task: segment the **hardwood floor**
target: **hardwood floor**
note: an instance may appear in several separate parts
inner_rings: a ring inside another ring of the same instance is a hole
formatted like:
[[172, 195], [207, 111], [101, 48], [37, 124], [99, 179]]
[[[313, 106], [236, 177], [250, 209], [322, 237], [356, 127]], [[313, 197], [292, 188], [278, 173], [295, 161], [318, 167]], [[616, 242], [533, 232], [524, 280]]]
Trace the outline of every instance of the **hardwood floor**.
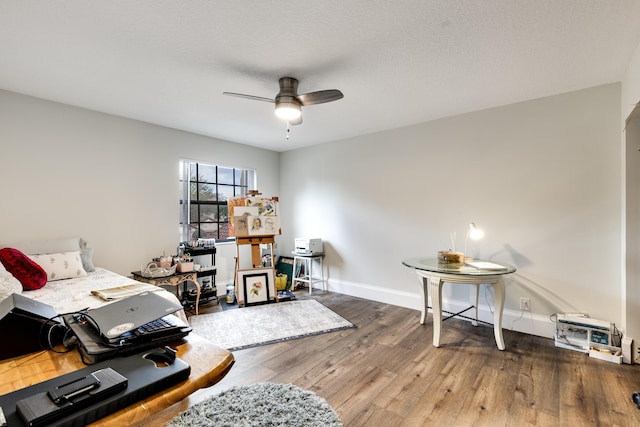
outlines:
[[[432, 324], [420, 325], [418, 311], [328, 292], [314, 291], [312, 296], [359, 327], [351, 329], [234, 352], [236, 363], [224, 379], [213, 387], [199, 391], [167, 414], [167, 418], [192, 404], [232, 386], [265, 381], [294, 384], [324, 397], [337, 412], [346, 426], [623, 426], [640, 425], [640, 411], [631, 400], [632, 391], [640, 391], [640, 365], [619, 365], [590, 358], [585, 354], [555, 347], [552, 340], [505, 330], [506, 351], [498, 351], [491, 326], [474, 327], [466, 321], [451, 319], [444, 323], [441, 348], [432, 347]], [[217, 304], [201, 308], [201, 313], [221, 310]], [[298, 299], [310, 298], [303, 289], [297, 293]]]

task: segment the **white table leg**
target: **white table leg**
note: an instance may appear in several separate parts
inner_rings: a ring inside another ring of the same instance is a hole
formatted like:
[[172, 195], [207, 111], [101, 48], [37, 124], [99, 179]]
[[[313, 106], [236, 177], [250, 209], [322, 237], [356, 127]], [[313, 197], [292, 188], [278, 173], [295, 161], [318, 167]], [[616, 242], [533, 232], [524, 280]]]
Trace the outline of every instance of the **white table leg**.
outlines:
[[425, 324], [427, 319], [428, 313], [428, 278], [420, 275], [417, 276], [420, 282], [421, 310], [420, 324]]
[[328, 291], [328, 283], [325, 282], [324, 276], [323, 257], [324, 256], [320, 256], [319, 258], [320, 268], [320, 275], [321, 283], [323, 291]]
[[503, 337], [502, 328], [502, 323], [503, 313], [505, 294], [505, 286], [502, 278], [498, 278], [493, 284], [494, 294], [494, 300], [495, 304], [494, 311], [494, 332], [496, 343], [500, 351], [506, 349]]
[[309, 289], [309, 293], [311, 296], [312, 292], [312, 287], [313, 279], [312, 270], [313, 258], [309, 258], [307, 259], [308, 269], [308, 275], [309, 283], [308, 281]]
[[480, 285], [478, 284], [473, 284], [474, 291], [476, 291], [472, 295], [471, 300], [470, 302], [475, 309], [474, 308], [475, 314], [475, 318], [476, 319], [471, 322], [473, 326], [478, 326], [478, 311], [479, 291]]
[[440, 346], [440, 339], [442, 324], [442, 290], [443, 280], [438, 277], [429, 277], [429, 290], [431, 294], [432, 306], [433, 330], [434, 328], [433, 337], [433, 344], [436, 348]]

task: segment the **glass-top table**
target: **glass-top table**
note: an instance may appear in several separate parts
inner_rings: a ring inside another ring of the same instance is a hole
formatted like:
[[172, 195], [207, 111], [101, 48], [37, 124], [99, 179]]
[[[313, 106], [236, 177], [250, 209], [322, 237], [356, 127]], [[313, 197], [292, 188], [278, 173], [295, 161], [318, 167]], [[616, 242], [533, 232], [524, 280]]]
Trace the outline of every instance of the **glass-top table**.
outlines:
[[407, 259], [402, 262], [405, 266], [413, 268], [432, 272], [462, 275], [489, 276], [499, 274], [509, 274], [516, 271], [516, 267], [507, 264], [490, 262], [481, 260], [470, 260], [463, 264], [452, 264], [440, 263], [437, 258], [416, 257]]
[[480, 284], [491, 285], [494, 290], [494, 334], [498, 348], [503, 351], [505, 347], [502, 331], [502, 322], [505, 292], [503, 276], [516, 272], [516, 267], [511, 265], [480, 260], [474, 260], [461, 264], [452, 264], [440, 263], [437, 258], [417, 257], [403, 260], [403, 265], [415, 269], [421, 284], [421, 316], [420, 323], [425, 324], [428, 311], [428, 293], [431, 292], [434, 334], [433, 339], [433, 345], [439, 348], [442, 322], [442, 287], [444, 283], [461, 284], [470, 284], [475, 285], [475, 300], [471, 308], [475, 308], [475, 320], [473, 324], [477, 326], [478, 312], [478, 293]]

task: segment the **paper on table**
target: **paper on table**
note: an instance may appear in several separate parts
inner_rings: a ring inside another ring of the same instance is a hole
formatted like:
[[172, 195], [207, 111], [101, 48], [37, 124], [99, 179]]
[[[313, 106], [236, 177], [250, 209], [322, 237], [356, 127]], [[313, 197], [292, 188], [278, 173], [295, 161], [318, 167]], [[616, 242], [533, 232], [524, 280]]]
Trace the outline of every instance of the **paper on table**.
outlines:
[[131, 284], [107, 289], [97, 290], [92, 290], [91, 293], [106, 301], [110, 301], [127, 297], [139, 294], [143, 292], [153, 292], [163, 289], [153, 285], [141, 283], [133, 283]]
[[491, 270], [505, 270], [508, 268], [501, 265], [489, 262], [483, 261], [469, 261], [471, 262], [466, 262], [467, 265], [474, 267], [478, 269]]

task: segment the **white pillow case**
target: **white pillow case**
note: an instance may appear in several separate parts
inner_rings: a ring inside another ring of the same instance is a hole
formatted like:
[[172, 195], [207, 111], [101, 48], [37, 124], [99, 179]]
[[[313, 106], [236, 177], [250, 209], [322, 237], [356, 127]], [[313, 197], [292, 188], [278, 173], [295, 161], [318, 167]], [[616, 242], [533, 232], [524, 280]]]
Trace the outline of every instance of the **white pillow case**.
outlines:
[[31, 260], [32, 260], [45, 270], [48, 281], [52, 281], [73, 278], [83, 277], [87, 276], [87, 273], [83, 266], [80, 254], [80, 251], [75, 251], [71, 252], [55, 253], [36, 255], [28, 255]]
[[22, 293], [23, 288], [21, 283], [9, 272], [5, 268], [1, 262], [0, 264], [0, 301], [2, 301], [13, 293], [17, 293], [18, 294]]

